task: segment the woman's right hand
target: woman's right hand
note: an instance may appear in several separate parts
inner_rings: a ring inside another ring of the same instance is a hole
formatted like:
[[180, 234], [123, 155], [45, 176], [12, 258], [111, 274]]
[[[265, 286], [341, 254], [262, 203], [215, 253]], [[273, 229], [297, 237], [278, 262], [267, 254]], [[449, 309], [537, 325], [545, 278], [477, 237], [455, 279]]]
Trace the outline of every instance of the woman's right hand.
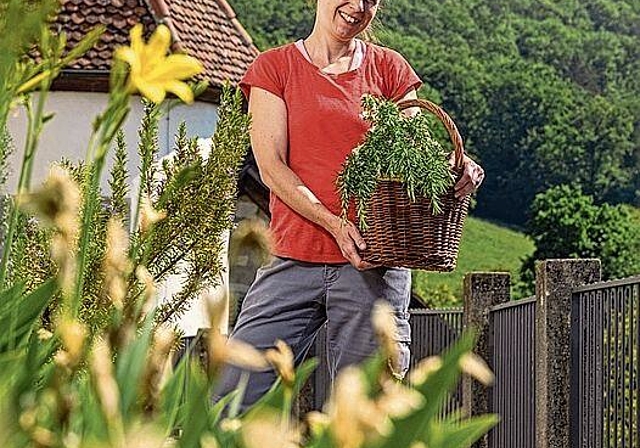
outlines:
[[336, 216], [338, 221], [330, 230], [338, 245], [344, 257], [358, 270], [368, 270], [379, 266], [364, 261], [360, 256], [359, 251], [366, 249], [366, 244], [357, 227], [350, 221], [346, 221]]

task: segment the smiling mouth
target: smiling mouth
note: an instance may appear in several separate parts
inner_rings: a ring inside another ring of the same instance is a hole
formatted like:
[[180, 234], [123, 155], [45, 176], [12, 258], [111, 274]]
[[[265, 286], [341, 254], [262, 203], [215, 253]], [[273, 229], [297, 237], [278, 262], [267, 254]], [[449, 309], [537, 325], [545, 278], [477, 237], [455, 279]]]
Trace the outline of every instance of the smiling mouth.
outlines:
[[355, 25], [360, 23], [362, 21], [347, 14], [342, 11], [338, 11], [341, 17], [348, 23], [352, 25]]

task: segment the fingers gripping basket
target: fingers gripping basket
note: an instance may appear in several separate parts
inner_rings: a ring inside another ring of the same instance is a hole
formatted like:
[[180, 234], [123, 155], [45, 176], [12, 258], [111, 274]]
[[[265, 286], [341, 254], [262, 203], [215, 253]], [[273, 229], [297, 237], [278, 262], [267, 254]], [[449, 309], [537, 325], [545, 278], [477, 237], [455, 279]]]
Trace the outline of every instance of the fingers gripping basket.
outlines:
[[[455, 198], [453, 185], [442, 197], [442, 214], [433, 215], [431, 201], [423, 197], [416, 197], [416, 202], [411, 202], [402, 182], [380, 179], [375, 192], [367, 205], [367, 222], [370, 226], [363, 234], [367, 247], [361, 254], [365, 261], [391, 267], [406, 267], [431, 271], [449, 272], [455, 269], [463, 226], [469, 205], [469, 195], [460, 201]], [[398, 104], [401, 110], [413, 107], [419, 107], [436, 115], [445, 126], [454, 145], [454, 170], [458, 178], [462, 170], [464, 153], [462, 139], [453, 120], [438, 106], [426, 100], [407, 100]]]

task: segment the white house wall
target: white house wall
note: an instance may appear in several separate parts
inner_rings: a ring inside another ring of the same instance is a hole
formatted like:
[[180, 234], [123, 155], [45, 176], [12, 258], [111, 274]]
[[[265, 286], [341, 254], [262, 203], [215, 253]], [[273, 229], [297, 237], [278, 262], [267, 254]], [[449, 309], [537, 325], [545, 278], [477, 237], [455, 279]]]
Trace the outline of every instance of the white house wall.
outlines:
[[[107, 107], [107, 93], [71, 92], [57, 92], [50, 92], [45, 109], [46, 113], [55, 113], [54, 118], [45, 125], [36, 154], [31, 187], [39, 185], [47, 174], [51, 164], [64, 158], [74, 161], [85, 159], [88, 144], [94, 119]], [[176, 133], [181, 122], [186, 121], [188, 137], [208, 138], [213, 134], [218, 118], [216, 105], [196, 101], [193, 105], [180, 105], [174, 107], [160, 119], [158, 132], [159, 138], [159, 157], [166, 156], [171, 151]], [[7, 184], [8, 191], [16, 191], [27, 126], [26, 116], [22, 107], [14, 110], [8, 121], [9, 131], [14, 140], [16, 150], [10, 159], [11, 172]], [[139, 158], [137, 152], [138, 130], [143, 114], [143, 108], [139, 97], [134, 97], [131, 102], [131, 112], [123, 127], [129, 152], [129, 172], [132, 183], [138, 174]], [[193, 336], [198, 328], [205, 325], [208, 321], [202, 303], [195, 303], [180, 325], [186, 336]], [[169, 294], [179, 289], [179, 277], [174, 277], [164, 285], [160, 285], [159, 291]], [[103, 194], [108, 195], [108, 174], [112, 164], [112, 151], [101, 181]], [[225, 273], [225, 282], [214, 295], [228, 298], [228, 281]], [[227, 264], [225, 255], [224, 262], [225, 268]]]
[[[73, 161], [85, 158], [94, 119], [106, 108], [108, 94], [102, 93], [68, 92], [50, 92], [45, 111], [56, 115], [46, 124], [41, 137], [34, 170], [32, 185], [36, 185], [44, 179], [51, 163], [65, 157]], [[183, 105], [175, 107], [159, 121], [159, 139], [160, 157], [169, 153], [174, 140], [174, 136], [181, 122], [186, 120], [188, 135], [206, 138], [212, 136], [217, 120], [217, 106], [206, 103], [197, 102], [189, 106]], [[17, 149], [11, 160], [12, 172], [8, 184], [9, 191], [13, 191], [17, 185], [19, 170], [19, 162], [22, 156], [27, 126], [26, 116], [22, 108], [15, 109], [8, 122], [9, 131], [13, 137]], [[137, 153], [138, 130], [143, 114], [142, 104], [137, 96], [131, 100], [131, 112], [123, 128], [129, 150], [129, 172], [135, 177], [139, 160]], [[108, 172], [113, 160], [109, 157], [109, 164], [102, 178], [103, 191], [108, 192]]]

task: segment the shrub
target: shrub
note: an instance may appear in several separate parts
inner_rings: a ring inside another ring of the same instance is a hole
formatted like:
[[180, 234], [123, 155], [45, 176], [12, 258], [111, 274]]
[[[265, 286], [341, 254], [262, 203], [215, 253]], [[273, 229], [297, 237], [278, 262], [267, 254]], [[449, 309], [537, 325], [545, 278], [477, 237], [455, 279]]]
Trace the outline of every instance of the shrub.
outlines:
[[584, 194], [579, 186], [560, 185], [549, 189], [543, 193], [537, 195], [532, 206], [529, 233], [535, 242], [536, 250], [523, 266], [523, 278], [531, 282], [534, 276], [533, 267], [534, 260], [554, 258], [598, 258], [602, 261], [603, 279], [617, 278], [635, 274], [640, 271], [640, 221], [630, 207], [625, 205], [614, 206], [606, 203], [597, 206], [592, 197]]

